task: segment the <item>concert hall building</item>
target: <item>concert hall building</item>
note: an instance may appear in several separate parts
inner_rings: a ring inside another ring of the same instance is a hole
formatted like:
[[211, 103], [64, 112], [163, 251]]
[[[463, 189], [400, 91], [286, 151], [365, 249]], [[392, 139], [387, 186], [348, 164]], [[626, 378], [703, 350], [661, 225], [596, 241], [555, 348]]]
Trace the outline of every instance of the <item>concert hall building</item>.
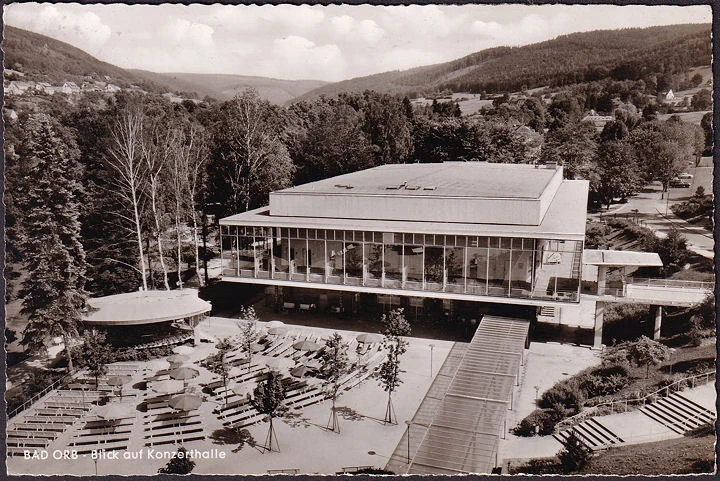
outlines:
[[223, 281], [277, 285], [280, 300], [300, 291], [307, 304], [318, 305], [309, 289], [324, 291], [316, 296], [322, 307], [334, 308], [359, 302], [357, 295], [350, 298], [339, 293], [370, 294], [383, 304], [405, 296], [409, 306], [423, 306], [423, 298], [441, 299], [446, 309], [458, 302], [483, 302], [536, 307], [577, 305], [580, 296], [588, 182], [583, 180], [564, 180], [562, 166], [545, 166], [452, 162], [439, 163], [386, 165], [273, 192], [268, 206], [221, 219]]

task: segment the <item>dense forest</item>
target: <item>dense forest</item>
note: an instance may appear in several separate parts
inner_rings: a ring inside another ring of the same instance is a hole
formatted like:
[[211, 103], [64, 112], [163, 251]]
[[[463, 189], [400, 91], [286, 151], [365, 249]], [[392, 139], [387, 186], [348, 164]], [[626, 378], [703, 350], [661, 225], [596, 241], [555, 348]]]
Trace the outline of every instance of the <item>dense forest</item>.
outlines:
[[693, 66], [709, 65], [711, 60], [711, 43], [709, 24], [693, 24], [633, 29], [588, 32], [565, 35], [545, 42], [519, 47], [500, 47], [481, 51], [451, 62], [400, 72], [391, 72], [353, 79], [321, 87], [303, 95], [301, 100], [322, 95], [335, 95], [344, 91], [360, 91], [371, 89], [411, 96], [420, 96], [445, 90], [457, 92], [490, 93], [519, 91], [544, 86], [561, 86], [610, 78], [617, 80], [643, 80], [654, 92], [676, 87], [674, 77]]

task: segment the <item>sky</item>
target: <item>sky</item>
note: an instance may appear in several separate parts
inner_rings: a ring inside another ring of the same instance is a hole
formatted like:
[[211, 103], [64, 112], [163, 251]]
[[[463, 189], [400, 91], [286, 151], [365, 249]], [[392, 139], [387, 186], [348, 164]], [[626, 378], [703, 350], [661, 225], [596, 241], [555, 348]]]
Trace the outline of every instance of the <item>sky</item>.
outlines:
[[366, 5], [301, 6], [179, 5], [99, 5], [23, 3], [4, 6], [4, 19], [7, 24], [43, 34], [74, 45], [99, 59], [124, 68], [136, 68], [160, 72], [216, 73], [250, 75], [288, 79], [313, 79], [333, 81], [448, 61], [491, 47], [526, 45], [581, 31], [689, 23], [711, 23], [712, 14], [709, 6], [689, 6], [541, 5], [380, 6]]

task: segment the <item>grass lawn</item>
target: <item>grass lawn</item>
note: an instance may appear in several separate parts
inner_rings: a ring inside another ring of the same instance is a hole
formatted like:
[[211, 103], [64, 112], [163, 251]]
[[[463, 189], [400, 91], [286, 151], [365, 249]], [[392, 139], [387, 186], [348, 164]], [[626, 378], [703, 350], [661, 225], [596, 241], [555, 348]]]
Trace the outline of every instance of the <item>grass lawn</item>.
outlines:
[[715, 454], [714, 449], [715, 437], [711, 432], [698, 437], [687, 437], [656, 442], [612, 448], [600, 453], [587, 464], [580, 474], [610, 474], [621, 475], [626, 474], [649, 475], [703, 473], [712, 472]]

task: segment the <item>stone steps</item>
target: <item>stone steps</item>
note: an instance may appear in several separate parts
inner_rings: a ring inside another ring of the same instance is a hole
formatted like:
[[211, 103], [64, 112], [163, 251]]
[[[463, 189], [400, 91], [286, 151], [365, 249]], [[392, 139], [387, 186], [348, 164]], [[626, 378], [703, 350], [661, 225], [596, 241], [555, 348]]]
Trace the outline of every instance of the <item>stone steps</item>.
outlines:
[[640, 411], [644, 414], [675, 432], [681, 434], [705, 424], [714, 422], [716, 417], [714, 413], [684, 396], [680, 393], [672, 393], [671, 395], [654, 403], [643, 406]]
[[624, 440], [614, 433], [595, 418], [591, 418], [574, 426], [570, 429], [562, 431], [554, 435], [555, 439], [564, 444], [573, 430], [578, 439], [588, 448], [594, 450], [604, 449], [611, 446], [622, 444]]

